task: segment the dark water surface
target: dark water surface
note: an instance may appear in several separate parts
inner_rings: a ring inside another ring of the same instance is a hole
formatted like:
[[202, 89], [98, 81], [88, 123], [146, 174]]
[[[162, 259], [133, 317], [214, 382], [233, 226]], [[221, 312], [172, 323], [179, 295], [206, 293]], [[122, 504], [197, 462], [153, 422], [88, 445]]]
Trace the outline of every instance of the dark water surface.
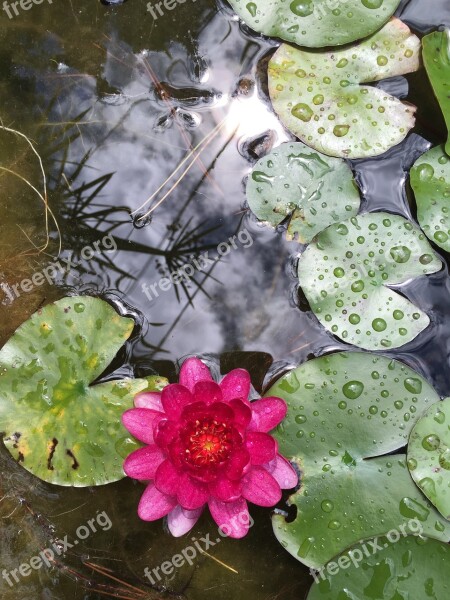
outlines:
[[[70, 293], [94, 293], [110, 299], [137, 319], [136, 335], [114, 365], [123, 373], [175, 375], [175, 362], [187, 354], [209, 355], [212, 364], [225, 371], [236, 366], [248, 367], [260, 392], [267, 369], [272, 376], [313, 356], [348, 347], [325, 332], [309, 312], [293, 275], [298, 244], [286, 241], [284, 235], [261, 225], [246, 211], [244, 181], [257, 157], [279, 142], [292, 139], [278, 121], [267, 101], [265, 75], [267, 59], [278, 42], [261, 38], [242, 26], [225, 3], [189, 0], [154, 20], [142, 0], [106, 7], [98, 0], [47, 0], [10, 18], [0, 10], [0, 117], [4, 126], [18, 130], [33, 140], [42, 157], [49, 190], [49, 203], [60, 226], [62, 255], [77, 265], [55, 285], [46, 284], [10, 301], [7, 290], [52, 263], [58, 251], [58, 234], [50, 221], [50, 243], [44, 254], [35, 250], [46, 242], [45, 214], [41, 200], [20, 176], [42, 190], [39, 163], [24, 139], [0, 129], [1, 186], [0, 255], [0, 344], [41, 305]], [[291, 600], [304, 598], [311, 582], [307, 569], [286, 553], [273, 536], [268, 510], [252, 509], [256, 524], [245, 541], [224, 540], [209, 553], [160, 583], [160, 589], [152, 589], [143, 576], [146, 565], [151, 569], [186, 546], [186, 539], [175, 540], [165, 533], [162, 523], [142, 523], [135, 513], [142, 487], [127, 480], [98, 489], [62, 489], [43, 484], [15, 464], [4, 449], [0, 449], [0, 566], [10, 571], [48, 545], [51, 538], [72, 534], [99, 510], [107, 512], [113, 524], [109, 531], [99, 531], [53, 563], [53, 568], [35, 572], [12, 587], [0, 580], [2, 599], [95, 599], [110, 596], [119, 584], [89, 567], [90, 562], [112, 569], [112, 574], [143, 590], [143, 596], [129, 588], [125, 598], [153, 598]], [[364, 195], [362, 211], [385, 210], [414, 217], [415, 209], [406, 174], [418, 156], [447, 137], [444, 123], [423, 70], [381, 84], [419, 107], [417, 126], [405, 141], [382, 157], [352, 163]], [[450, 317], [448, 256], [439, 251], [446, 266], [441, 272], [402, 287], [403, 293], [432, 317], [431, 326], [415, 340], [389, 355], [403, 360], [423, 374], [444, 397], [450, 395]], [[413, 0], [403, 3], [399, 14], [419, 35], [450, 22], [449, 0]], [[206, 252], [213, 259], [234, 234], [236, 248], [196, 273], [190, 284], [155, 293], [152, 288], [161, 278]], [[180, 178], [178, 184], [148, 219], [139, 207], [181, 165], [157, 200]], [[191, 535], [216, 534], [210, 520], [205, 515]], [[99, 250], [91, 260], [83, 259], [83, 249], [98, 242]], [[198, 159], [191, 164], [189, 151], [202, 142]], [[118, 249], [111, 251], [109, 233]]]

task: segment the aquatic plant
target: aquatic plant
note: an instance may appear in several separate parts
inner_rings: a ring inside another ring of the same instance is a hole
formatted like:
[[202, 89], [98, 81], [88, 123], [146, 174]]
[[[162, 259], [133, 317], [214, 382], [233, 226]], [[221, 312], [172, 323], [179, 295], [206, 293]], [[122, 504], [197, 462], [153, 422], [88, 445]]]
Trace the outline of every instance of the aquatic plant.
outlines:
[[[416, 532], [405, 536], [402, 531], [395, 530], [387, 536], [364, 540], [350, 548], [330, 562], [327, 567], [315, 575], [315, 581], [308, 595], [307, 600], [355, 600], [389, 600], [410, 598], [415, 599], [433, 597], [437, 599], [447, 598], [449, 593], [448, 579], [444, 575], [450, 569], [450, 548], [447, 544], [431, 539], [420, 537], [420, 522], [416, 521], [418, 525]], [[340, 595], [341, 590], [346, 595]]]
[[300, 46], [313, 47], [336, 46], [346, 44], [368, 36], [383, 26], [393, 14], [399, 5], [401, 0], [294, 0], [289, 2], [265, 0], [229, 0], [230, 4], [242, 19], [253, 29], [266, 35], [277, 37], [294, 43]]
[[255, 215], [260, 219], [276, 226], [290, 216], [287, 231], [288, 240], [297, 236], [298, 242], [305, 243], [310, 242], [315, 235], [330, 225], [356, 215], [360, 205], [359, 191], [354, 181], [350, 167], [341, 159], [331, 158], [309, 148], [300, 142], [282, 144], [257, 162], [253, 168], [248, 180], [246, 190], [248, 204]]
[[425, 412], [412, 429], [408, 446], [408, 467], [412, 477], [421, 490], [446, 519], [450, 520], [450, 414], [450, 397], [432, 406]]
[[450, 251], [450, 158], [446, 153], [443, 145], [431, 149], [420, 157], [416, 162], [410, 172], [410, 180], [415, 196], [417, 207], [417, 218], [422, 229], [429, 239], [445, 251]]
[[277, 444], [269, 432], [285, 418], [287, 408], [285, 402], [277, 397], [269, 397], [249, 403], [250, 379], [248, 372], [242, 369], [233, 370], [224, 377], [219, 384], [213, 381], [209, 370], [198, 358], [190, 358], [183, 363], [178, 384], [170, 384], [159, 393], [140, 393], [135, 398], [135, 408], [124, 413], [122, 421], [131, 434], [147, 446], [130, 454], [125, 461], [124, 469], [129, 477], [149, 482], [140, 500], [138, 511], [140, 519], [152, 521], [168, 515], [168, 526], [174, 536], [183, 535], [193, 527], [207, 504], [214, 519], [227, 535], [234, 538], [246, 536], [250, 523], [247, 501], [263, 506], [274, 506], [281, 498], [281, 490], [296, 487], [297, 473], [277, 451]]
[[62, 299], [39, 310], [23, 323], [0, 351], [0, 430], [5, 432], [4, 442], [11, 455], [26, 469], [46, 482], [66, 486], [88, 486], [104, 484], [124, 478], [122, 463], [124, 457], [139, 444], [129, 436], [120, 421], [123, 411], [132, 406], [134, 396], [138, 391], [160, 389], [166, 382], [163, 378], [137, 379], [111, 379], [92, 385], [103, 373], [133, 330], [135, 321], [118, 314], [110, 304], [98, 298], [83, 296], [75, 296]]
[[363, 214], [338, 224], [333, 225], [318, 235], [301, 256], [298, 263], [298, 274], [300, 283], [313, 312], [326, 329], [343, 340], [363, 348], [376, 350], [398, 347], [412, 340], [429, 325], [429, 317], [406, 298], [387, 286], [397, 285], [417, 277], [439, 271], [443, 265], [418, 227], [401, 216], [379, 212]]
[[[450, 85], [450, 28], [444, 29], [446, 30], [433, 32], [423, 38], [422, 42], [423, 50], [423, 59], [426, 71], [437, 99], [439, 103], [447, 125], [447, 128], [450, 132], [450, 107], [449, 103]], [[447, 154], [450, 154], [450, 137], [445, 147]]]
[[301, 487], [289, 498], [289, 503], [297, 508], [295, 519], [286, 521], [283, 515], [277, 514], [272, 518], [275, 535], [286, 550], [303, 563], [314, 568], [319, 568], [348, 547], [363, 539], [384, 534], [414, 518], [419, 519], [423, 535], [445, 541], [450, 540], [450, 524], [438, 514], [418, 489], [409, 474], [404, 453], [391, 454], [405, 446], [410, 432], [424, 410], [439, 401], [439, 397], [430, 385], [417, 373], [401, 363], [379, 355], [357, 352], [333, 354], [308, 361], [282, 377], [267, 392], [267, 396], [278, 395], [289, 404], [288, 414], [275, 433], [282, 453], [297, 464], [301, 473]]
[[268, 70], [270, 95], [274, 109], [285, 126], [306, 144], [327, 155], [348, 158], [361, 158], [380, 155], [403, 140], [415, 122], [415, 107], [403, 103], [383, 90], [365, 84], [416, 71], [419, 67], [420, 41], [401, 20], [392, 19], [383, 29], [364, 41], [342, 49], [336, 48], [320, 52], [306, 51], [283, 43], [270, 60]]

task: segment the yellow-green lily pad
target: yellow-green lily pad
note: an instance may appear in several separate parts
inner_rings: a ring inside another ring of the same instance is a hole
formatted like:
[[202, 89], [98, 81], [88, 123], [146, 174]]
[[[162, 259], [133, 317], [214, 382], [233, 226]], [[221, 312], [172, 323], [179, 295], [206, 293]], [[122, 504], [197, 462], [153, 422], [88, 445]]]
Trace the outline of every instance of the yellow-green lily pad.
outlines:
[[123, 478], [122, 459], [141, 445], [130, 436], [121, 423], [121, 414], [133, 405], [134, 395], [141, 391], [158, 389], [166, 383], [163, 378], [110, 380], [96, 385], [91, 385], [106, 369], [134, 328], [134, 320], [119, 315], [110, 304], [98, 298], [82, 296], [64, 298], [39, 310], [20, 326], [0, 351], [0, 431], [4, 432], [4, 443], [14, 458], [28, 471], [49, 483], [71, 486], [87, 486], [105, 484]]

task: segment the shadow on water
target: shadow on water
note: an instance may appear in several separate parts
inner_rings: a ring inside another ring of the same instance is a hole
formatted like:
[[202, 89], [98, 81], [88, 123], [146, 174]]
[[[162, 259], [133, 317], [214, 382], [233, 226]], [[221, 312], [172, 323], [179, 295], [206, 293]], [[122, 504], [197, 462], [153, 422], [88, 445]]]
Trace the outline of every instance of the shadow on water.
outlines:
[[[268, 56], [278, 44], [253, 34], [236, 20], [229, 6], [205, 0], [189, 0], [153, 20], [144, 0], [129, 0], [122, 5], [108, 7], [92, 0], [58, 1], [36, 5], [12, 18], [0, 15], [1, 122], [27, 135], [36, 144], [45, 166], [50, 204], [61, 229], [60, 239], [53, 224], [45, 253], [36, 250], [45, 243], [45, 210], [36, 193], [16, 174], [21, 174], [40, 191], [43, 184], [38, 162], [23, 139], [0, 130], [0, 161], [9, 171], [1, 171], [3, 217], [0, 224], [1, 344], [38, 307], [70, 292], [100, 294], [135, 314], [138, 326], [129, 364], [122, 368], [120, 355], [114, 366], [141, 375], [156, 372], [174, 378], [176, 360], [187, 354], [207, 354], [224, 372], [237, 365], [248, 367], [259, 392], [269, 367], [271, 376], [312, 356], [348, 347], [324, 331], [299, 297], [298, 282], [293, 274], [298, 245], [259, 223], [247, 212], [243, 183], [254, 162], [274, 145], [291, 138], [271, 110], [265, 91], [264, 72]], [[2, 477], [0, 511], [2, 518], [1, 566], [9, 571], [57, 538], [70, 535], [98, 511], [106, 511], [113, 523], [111, 531], [100, 531], [41, 571], [10, 587], [2, 580], [4, 599], [69, 598], [90, 600], [101, 597], [148, 598], [291, 600], [304, 598], [311, 581], [307, 569], [283, 551], [272, 534], [267, 511], [253, 510], [257, 525], [243, 542], [223, 541], [215, 550], [153, 585], [144, 576], [145, 566], [152, 568], [183, 549], [189, 541], [171, 539], [160, 524], [141, 523], [134, 512], [142, 487], [129, 481], [91, 490], [53, 488], [28, 475], [2, 451], [0, 457]], [[443, 142], [445, 128], [433, 115], [439, 114], [424, 72], [389, 82], [390, 89], [422, 107], [415, 132], [383, 157], [351, 164], [364, 191], [363, 210], [384, 210], [414, 216], [414, 206], [405, 175], [416, 158], [432, 144]], [[449, 362], [449, 281], [447, 267], [442, 272], [406, 285], [402, 291], [433, 318], [431, 327], [416, 340], [391, 355], [400, 358], [424, 374], [442, 395], [450, 395], [450, 385], [444, 373]], [[404, 19], [421, 34], [450, 20], [445, 0], [435, 0], [431, 17], [420, 0], [402, 3]], [[29, 291], [22, 290], [20, 282], [55, 262], [59, 244], [71, 268]], [[191, 264], [192, 276], [176, 285], [160, 284], [172, 273]], [[206, 516], [192, 532], [197, 537], [216, 533]]]

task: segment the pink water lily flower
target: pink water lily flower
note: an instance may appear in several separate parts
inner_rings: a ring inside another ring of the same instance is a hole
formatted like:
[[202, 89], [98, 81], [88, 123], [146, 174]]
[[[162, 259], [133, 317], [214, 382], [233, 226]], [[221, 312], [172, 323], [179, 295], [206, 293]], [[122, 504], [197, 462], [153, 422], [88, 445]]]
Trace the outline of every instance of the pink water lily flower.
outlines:
[[278, 453], [276, 440], [268, 433], [284, 419], [287, 409], [285, 401], [276, 397], [263, 398], [253, 402], [249, 402], [250, 378], [248, 372], [242, 369], [233, 370], [224, 377], [219, 384], [214, 381], [208, 368], [198, 358], [189, 358], [182, 365], [178, 384], [170, 384], [160, 393], [140, 393], [135, 398], [135, 407], [125, 412], [122, 419], [125, 426], [133, 436], [148, 445], [129, 454], [124, 464], [125, 473], [132, 478], [149, 482], [141, 498], [138, 509], [139, 517], [146, 521], [156, 520], [167, 515], [169, 529], [174, 536], [180, 536], [192, 529], [207, 504], [214, 519], [227, 535], [236, 538], [245, 536], [249, 528], [250, 518], [248, 512], [247, 501], [266, 507], [274, 506], [281, 498], [281, 489], [290, 489], [297, 485], [298, 477], [291, 465]]

